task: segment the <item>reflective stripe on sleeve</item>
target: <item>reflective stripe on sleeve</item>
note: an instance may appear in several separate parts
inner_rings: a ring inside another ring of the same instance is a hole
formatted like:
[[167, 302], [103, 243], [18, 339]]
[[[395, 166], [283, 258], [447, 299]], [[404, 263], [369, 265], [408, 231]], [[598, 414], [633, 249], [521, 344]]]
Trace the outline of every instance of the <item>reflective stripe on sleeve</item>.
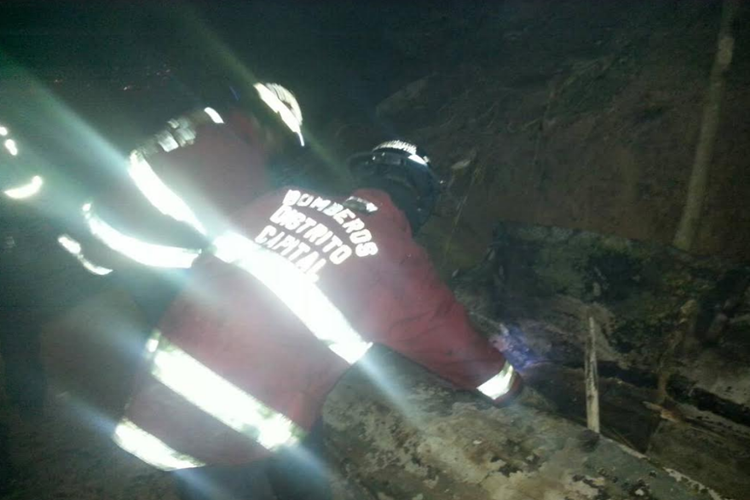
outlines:
[[154, 244], [146, 242], [120, 232], [92, 213], [90, 203], [83, 206], [84, 217], [92, 234], [110, 248], [137, 262], [148, 266], [170, 268], [189, 268], [201, 252], [197, 250]]
[[207, 232], [186, 202], [173, 191], [159, 178], [141, 152], [135, 151], [130, 154], [130, 165], [128, 169], [129, 174], [138, 188], [151, 204], [164, 214], [173, 218], [178, 221], [184, 222], [203, 234]]
[[371, 347], [372, 343], [365, 342], [340, 311], [310, 278], [279, 254], [264, 248], [252, 241], [236, 233], [229, 232], [214, 240], [215, 255], [225, 262], [237, 265], [260, 281], [284, 303], [310, 331], [332, 351], [350, 364], [356, 363]]
[[236, 431], [257, 442], [268, 450], [273, 450], [281, 446], [292, 445], [298, 442], [304, 431], [283, 414], [272, 409], [217, 374], [181, 349], [164, 338], [156, 330], [147, 344], [147, 350], [152, 351], [151, 368], [152, 375], [163, 384], [209, 415]]
[[506, 362], [502, 370], [477, 388], [481, 392], [492, 399], [496, 399], [508, 393], [512, 387], [515, 375], [515, 371], [513, 367], [510, 363]]
[[167, 471], [205, 466], [205, 464], [191, 456], [180, 453], [173, 449], [157, 438], [139, 427], [129, 420], [123, 419], [115, 429], [113, 439], [121, 448], [154, 467]]

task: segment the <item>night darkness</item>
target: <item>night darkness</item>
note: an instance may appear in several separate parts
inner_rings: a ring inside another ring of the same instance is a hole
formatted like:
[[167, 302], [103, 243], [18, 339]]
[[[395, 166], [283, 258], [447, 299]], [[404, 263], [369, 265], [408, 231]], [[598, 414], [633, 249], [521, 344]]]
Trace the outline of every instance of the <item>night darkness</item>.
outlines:
[[[555, 417], [586, 425], [584, 360], [590, 319], [597, 323], [602, 434], [737, 500], [750, 491], [750, 137], [750, 7], [740, 0], [591, 1], [585, 0], [411, 1], [7, 1], [0, 2], [0, 141], [0, 178], [4, 187], [27, 173], [16, 160], [28, 158], [44, 185], [33, 204], [15, 203], [42, 184], [0, 194], [0, 388], [0, 499], [178, 499], [172, 479], [118, 449], [108, 438], [129, 393], [150, 313], [130, 288], [145, 291], [154, 306], [164, 300], [157, 273], [105, 276], [85, 272], [58, 244], [59, 236], [82, 234], [81, 207], [95, 199], [128, 195], [130, 151], [142, 147], [174, 117], [240, 100], [258, 82], [278, 82], [295, 93], [302, 110], [306, 147], [283, 157], [269, 172], [271, 188], [293, 185], [334, 196], [348, 193], [353, 182], [344, 160], [389, 139], [404, 139], [425, 148], [442, 187], [434, 215], [415, 237], [469, 314], [475, 329], [498, 344]], [[486, 478], [474, 484], [446, 465], [443, 455], [424, 453], [417, 429], [367, 427], [368, 417], [352, 410], [352, 428], [329, 431], [330, 462], [337, 472], [336, 498], [499, 498], [488, 484], [535, 469], [502, 444], [462, 448], [461, 455]], [[618, 485], [601, 468], [584, 487], [616, 498]], [[451, 497], [415, 487], [401, 475], [415, 470], [440, 484]], [[431, 402], [441, 415], [456, 416], [461, 432], [476, 427], [449, 404]], [[369, 439], [373, 442], [372, 465], [355, 450]], [[507, 437], [533, 457], [531, 437]], [[703, 499], [657, 492], [648, 498], [674, 500]], [[529, 498], [548, 494], [530, 479]], [[619, 471], [635, 492], [643, 483]], [[142, 216], [128, 206], [121, 220]], [[206, 168], [220, 178], [220, 160]], [[381, 443], [408, 443], [396, 451]]]

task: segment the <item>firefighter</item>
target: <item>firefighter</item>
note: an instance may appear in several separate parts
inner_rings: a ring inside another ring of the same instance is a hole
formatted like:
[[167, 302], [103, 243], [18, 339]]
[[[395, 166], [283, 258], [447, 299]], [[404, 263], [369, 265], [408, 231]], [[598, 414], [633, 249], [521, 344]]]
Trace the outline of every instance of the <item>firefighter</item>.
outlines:
[[517, 392], [521, 382], [510, 363], [470, 326], [468, 315], [436, 273], [425, 251], [411, 238], [432, 213], [439, 187], [427, 156], [418, 147], [403, 141], [390, 141], [352, 159], [351, 168], [359, 188], [346, 198], [332, 197], [292, 186], [264, 195], [233, 216], [234, 225], [213, 239], [211, 248], [196, 259], [186, 287], [169, 308], [148, 341], [144, 366], [129, 404], [113, 436], [124, 450], [161, 469], [178, 471], [183, 498], [330, 498], [325, 473], [316, 458], [322, 446], [318, 423], [321, 404], [344, 372], [363, 357], [372, 344], [379, 341], [462, 388], [478, 391], [499, 402]]
[[168, 122], [167, 126], [129, 155], [127, 169], [116, 178], [113, 187], [82, 207], [81, 211], [88, 233], [66, 237], [62, 244], [79, 259], [95, 262], [102, 275], [114, 269], [119, 270], [118, 281], [124, 285], [144, 314], [147, 323], [154, 325], [181, 285], [184, 273], [213, 237], [231, 223], [230, 214], [269, 189], [267, 165], [305, 142], [301, 130], [302, 114], [295, 96], [280, 84], [256, 83], [248, 89], [241, 100], [233, 99], [223, 106], [201, 107]]

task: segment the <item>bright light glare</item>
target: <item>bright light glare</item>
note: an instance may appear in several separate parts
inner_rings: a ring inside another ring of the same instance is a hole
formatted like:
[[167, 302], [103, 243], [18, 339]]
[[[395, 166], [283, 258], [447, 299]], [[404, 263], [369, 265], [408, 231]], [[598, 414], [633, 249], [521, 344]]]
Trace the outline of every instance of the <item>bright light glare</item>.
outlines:
[[316, 285], [309, 276], [305, 274], [282, 256], [258, 245], [252, 241], [236, 233], [229, 232], [214, 240], [215, 255], [226, 262], [236, 264], [256, 278], [278, 297], [303, 323], [316, 337], [327, 345], [329, 349], [349, 363], [354, 364], [368, 351], [372, 344], [364, 341], [341, 312]]
[[179, 453], [157, 438], [139, 427], [127, 419], [123, 419], [115, 429], [113, 439], [121, 448], [154, 467], [167, 471], [205, 466], [204, 463], [192, 457]]
[[8, 130], [5, 126], [0, 126], [0, 137], [4, 137], [8, 135], [9, 131]]
[[478, 387], [478, 390], [492, 399], [495, 399], [507, 393], [511, 389], [513, 378], [515, 371], [510, 363], [506, 362], [506, 364], [501, 371], [486, 382]]
[[224, 122], [222, 118], [219, 113], [212, 108], [208, 107], [207, 106], [204, 110], [207, 115], [211, 118], [214, 123], [219, 124], [223, 124]]
[[43, 185], [43, 178], [40, 176], [35, 176], [26, 184], [13, 188], [4, 191], [4, 194], [9, 197], [15, 199], [23, 199], [31, 197], [37, 194], [41, 189]]
[[15, 140], [11, 139], [6, 139], [4, 142], [4, 146], [9, 153], [13, 156], [17, 156], [18, 154], [18, 149]]
[[271, 450], [283, 445], [291, 445], [297, 442], [300, 432], [295, 424], [281, 413], [276, 412], [217, 374], [176, 346], [161, 337], [153, 362], [151, 372], [157, 380], [202, 410], [236, 431], [256, 440], [265, 448]]
[[[305, 145], [301, 131], [302, 115], [296, 100], [291, 96], [291, 100], [288, 105], [281, 101], [275, 92], [268, 87], [276, 88], [281, 86], [274, 86], [272, 83], [267, 86], [259, 83], [254, 85], [262, 101], [274, 112], [280, 115], [281, 119], [290, 130], [298, 136], [301, 146]], [[291, 94], [286, 90], [286, 94]]]
[[188, 205], [159, 178], [153, 170], [149, 163], [145, 160], [140, 152], [134, 151], [130, 157], [130, 165], [128, 172], [138, 188], [155, 208], [164, 214], [169, 216], [178, 221], [185, 222], [202, 234], [207, 234], [205, 229]]
[[112, 249], [139, 263], [149, 266], [167, 268], [190, 268], [194, 260], [200, 255], [201, 251], [177, 247], [167, 246], [149, 243], [121, 233], [93, 214], [84, 208], [84, 215], [92, 234]]

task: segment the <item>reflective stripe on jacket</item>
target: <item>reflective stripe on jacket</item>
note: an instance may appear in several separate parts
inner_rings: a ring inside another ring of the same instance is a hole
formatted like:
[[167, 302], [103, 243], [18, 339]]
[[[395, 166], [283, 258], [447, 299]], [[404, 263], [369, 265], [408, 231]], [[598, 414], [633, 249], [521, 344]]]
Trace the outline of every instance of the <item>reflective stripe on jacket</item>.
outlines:
[[117, 186], [83, 209], [89, 232], [109, 248], [130, 259], [148, 266], [188, 268], [207, 238], [211, 239], [231, 225], [231, 214], [269, 189], [265, 163], [266, 159], [264, 146], [257, 137], [251, 121], [238, 112], [231, 112], [223, 116], [211, 108], [206, 108], [170, 121], [167, 127], [131, 154]]
[[[161, 340], [186, 360], [180, 375], [170, 377], [187, 385], [186, 389], [165, 381], [165, 363], [154, 373], [155, 361], [140, 379], [121, 428], [125, 431], [136, 430], [162, 444], [154, 448], [173, 457], [170, 467], [179, 468], [188, 464], [233, 464], [265, 456], [277, 446], [293, 443], [317, 418], [324, 399], [341, 375], [376, 342], [383, 343], [464, 389], [478, 389], [492, 398], [501, 397], [514, 385], [516, 375], [503, 356], [471, 327], [465, 311], [436, 273], [424, 250], [414, 243], [406, 220], [383, 191], [359, 190], [351, 200], [335, 199], [292, 188], [265, 195], [236, 215], [237, 226], [214, 241], [213, 255], [204, 255], [195, 262], [189, 287], [174, 303], [159, 326]], [[249, 401], [239, 415], [226, 417], [226, 401]], [[164, 458], [145, 459], [138, 446], [118, 438], [122, 447], [157, 466]], [[228, 394], [223, 399], [200, 395], [201, 390], [210, 394]], [[261, 422], [275, 422], [265, 434]], [[230, 389], [210, 389], [225, 383]]]

